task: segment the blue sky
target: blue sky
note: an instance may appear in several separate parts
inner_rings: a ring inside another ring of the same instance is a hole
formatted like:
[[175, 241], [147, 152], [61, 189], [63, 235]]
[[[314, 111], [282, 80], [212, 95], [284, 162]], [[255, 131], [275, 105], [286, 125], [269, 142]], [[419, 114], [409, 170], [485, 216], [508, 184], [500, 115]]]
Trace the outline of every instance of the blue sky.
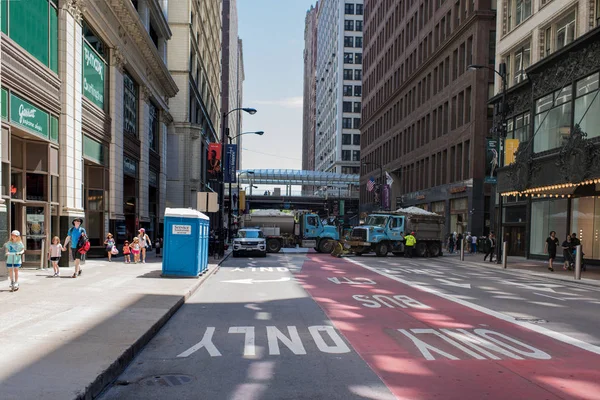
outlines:
[[238, 0], [239, 35], [243, 42], [245, 75], [244, 92], [244, 106], [257, 108], [258, 112], [252, 116], [245, 113], [243, 121], [243, 132], [265, 130], [265, 136], [245, 135], [242, 147], [242, 169], [288, 168], [293, 169], [301, 169], [302, 148], [302, 114], [304, 27], [306, 12], [315, 1], [303, 0]]

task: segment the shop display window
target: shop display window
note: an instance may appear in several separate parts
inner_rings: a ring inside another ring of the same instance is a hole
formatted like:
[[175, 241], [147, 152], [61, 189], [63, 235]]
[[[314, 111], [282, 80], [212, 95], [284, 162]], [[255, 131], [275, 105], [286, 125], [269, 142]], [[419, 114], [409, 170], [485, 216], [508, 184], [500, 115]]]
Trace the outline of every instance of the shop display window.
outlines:
[[545, 255], [544, 250], [547, 237], [548, 238], [550, 231], [556, 231], [556, 237], [563, 241], [566, 236], [567, 218], [567, 199], [562, 199], [558, 200], [545, 200], [532, 202], [531, 208], [530, 243], [530, 253], [536, 255]]
[[573, 199], [571, 205], [571, 233], [576, 233], [581, 242], [585, 258], [590, 259], [600, 260], [600, 198], [592, 196]]

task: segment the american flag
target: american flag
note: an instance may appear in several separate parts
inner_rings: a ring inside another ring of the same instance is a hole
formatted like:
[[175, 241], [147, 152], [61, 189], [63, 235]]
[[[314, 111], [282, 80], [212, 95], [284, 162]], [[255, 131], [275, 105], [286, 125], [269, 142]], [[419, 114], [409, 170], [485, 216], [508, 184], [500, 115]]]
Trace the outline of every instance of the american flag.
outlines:
[[367, 191], [372, 192], [375, 186], [375, 179], [372, 177], [370, 177], [370, 178], [366, 185]]

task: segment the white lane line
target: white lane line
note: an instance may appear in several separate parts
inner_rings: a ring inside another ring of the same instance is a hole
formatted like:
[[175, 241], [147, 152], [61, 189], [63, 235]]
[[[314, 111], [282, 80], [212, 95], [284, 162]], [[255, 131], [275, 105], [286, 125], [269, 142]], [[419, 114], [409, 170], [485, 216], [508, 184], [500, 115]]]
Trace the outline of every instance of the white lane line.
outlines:
[[[600, 355], [600, 347], [568, 336], [564, 334], [550, 330], [541, 326], [523, 321], [519, 321], [512, 317], [507, 315], [447, 294], [441, 292], [433, 288], [422, 286], [395, 276], [389, 275], [362, 263], [346, 257], [346, 260], [373, 272], [409, 286], [416, 288], [423, 291], [456, 303], [502, 320], [522, 327], [554, 339], [590, 352]], [[563, 307], [559, 305], [551, 305], [555, 307]]]

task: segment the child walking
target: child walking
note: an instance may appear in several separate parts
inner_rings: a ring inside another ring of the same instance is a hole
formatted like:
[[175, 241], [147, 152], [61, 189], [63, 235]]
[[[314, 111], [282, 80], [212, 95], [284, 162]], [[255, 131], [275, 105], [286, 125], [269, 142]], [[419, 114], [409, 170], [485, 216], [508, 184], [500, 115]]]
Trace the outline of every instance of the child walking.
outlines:
[[11, 232], [11, 237], [9, 241], [4, 244], [5, 254], [7, 259], [6, 264], [9, 274], [11, 291], [17, 291], [19, 288], [18, 278], [19, 272], [22, 262], [22, 255], [25, 250], [22, 241], [20, 233], [17, 229]]
[[108, 233], [106, 237], [106, 239], [104, 243], [105, 244], [109, 262], [113, 261], [111, 259], [113, 254], [112, 252], [113, 248], [115, 245], [115, 240], [113, 239], [113, 235], [110, 233]]
[[62, 251], [66, 250], [62, 246], [60, 242], [60, 238], [56, 235], [52, 240], [52, 244], [50, 245], [49, 254], [49, 258], [52, 263], [53, 268], [54, 272], [54, 277], [59, 277], [60, 273], [58, 264], [61, 257]]
[[140, 248], [139, 238], [137, 237], [136, 236], [133, 240], [133, 242], [130, 246], [132, 254], [133, 252], [134, 258], [134, 263], [139, 263], [140, 257]]
[[130, 256], [131, 250], [130, 246], [129, 241], [126, 240], [124, 243], [123, 247], [123, 251], [124, 259], [125, 263], [130, 263]]

